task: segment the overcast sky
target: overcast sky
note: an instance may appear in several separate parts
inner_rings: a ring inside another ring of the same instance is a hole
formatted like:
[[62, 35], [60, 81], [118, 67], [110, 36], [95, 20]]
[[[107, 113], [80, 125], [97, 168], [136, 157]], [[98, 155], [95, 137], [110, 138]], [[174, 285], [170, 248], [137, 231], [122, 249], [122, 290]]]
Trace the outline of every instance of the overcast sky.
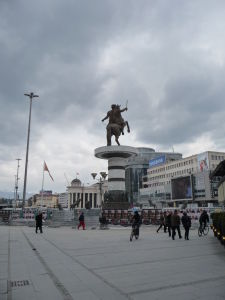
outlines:
[[41, 189], [43, 161], [45, 160], [53, 177], [54, 183], [45, 172], [45, 189], [51, 189], [55, 192], [65, 192], [67, 183], [64, 173], [70, 182], [78, 172], [82, 183], [93, 183], [90, 172], [107, 171], [107, 163], [94, 157], [94, 148], [106, 145], [105, 130], [106, 123], [100, 122], [114, 102], [124, 107], [128, 99], [128, 111], [123, 113], [123, 117], [130, 122], [131, 133], [120, 137], [121, 145], [152, 147], [158, 151], [179, 152], [186, 156], [210, 150], [225, 151], [225, 110], [224, 106], [225, 86], [225, 1], [197, 0], [125, 0], [121, 1], [109, 0], [66, 0], [41, 0], [37, 1], [25, 0], [0, 0], [0, 7], [0, 161], [0, 190], [13, 191], [17, 164], [16, 158], [22, 158], [20, 171], [19, 192], [23, 191], [23, 183], [29, 108], [29, 98], [23, 94], [33, 92], [40, 96], [33, 101], [27, 187], [27, 192], [37, 192]]

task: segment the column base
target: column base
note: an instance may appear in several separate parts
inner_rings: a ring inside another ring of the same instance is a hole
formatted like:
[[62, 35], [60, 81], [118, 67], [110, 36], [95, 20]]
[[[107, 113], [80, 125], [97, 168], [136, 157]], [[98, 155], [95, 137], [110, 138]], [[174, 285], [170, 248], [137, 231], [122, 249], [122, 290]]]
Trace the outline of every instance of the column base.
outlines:
[[128, 201], [127, 195], [125, 191], [115, 190], [113, 191], [107, 191], [109, 192], [105, 193], [104, 198], [103, 209], [114, 209], [116, 210], [127, 209], [130, 207], [130, 203]]

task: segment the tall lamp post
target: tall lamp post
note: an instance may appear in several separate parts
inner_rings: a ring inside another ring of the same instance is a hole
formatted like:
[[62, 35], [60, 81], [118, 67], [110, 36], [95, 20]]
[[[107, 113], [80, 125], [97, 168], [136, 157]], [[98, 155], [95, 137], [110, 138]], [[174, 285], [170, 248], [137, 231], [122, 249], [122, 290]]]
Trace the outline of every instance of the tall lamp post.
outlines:
[[31, 117], [32, 103], [33, 98], [38, 97], [40, 97], [31, 92], [30, 94], [23, 94], [28, 97], [29, 97], [30, 101], [29, 117], [28, 128], [27, 141], [26, 154], [25, 167], [24, 180], [23, 197], [22, 207], [24, 207], [26, 195], [26, 192], [27, 176], [28, 158], [29, 148], [30, 130]]
[[101, 177], [97, 178], [96, 179], [97, 173], [91, 173], [92, 176], [94, 180], [97, 180], [99, 184], [100, 200], [100, 207], [102, 210], [102, 201], [103, 203], [102, 197], [103, 195], [102, 186], [108, 174], [105, 172], [100, 172], [100, 174], [99, 172], [100, 176]]
[[18, 163], [17, 164], [17, 173], [15, 177], [15, 207], [17, 206], [18, 194], [18, 182], [20, 178], [19, 177], [19, 169], [20, 165], [19, 163], [21, 159], [19, 158], [16, 159]]

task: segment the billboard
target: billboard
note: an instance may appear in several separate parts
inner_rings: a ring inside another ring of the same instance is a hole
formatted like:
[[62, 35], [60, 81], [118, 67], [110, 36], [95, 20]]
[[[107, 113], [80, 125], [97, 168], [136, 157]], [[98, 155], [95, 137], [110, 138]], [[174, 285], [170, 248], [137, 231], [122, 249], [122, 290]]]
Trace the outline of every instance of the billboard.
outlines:
[[172, 198], [173, 200], [184, 199], [191, 199], [192, 197], [192, 191], [191, 176], [184, 176], [186, 177], [182, 177], [176, 178], [171, 180]]
[[165, 155], [161, 155], [163, 156], [159, 156], [155, 158], [150, 160], [149, 163], [149, 168], [157, 166], [166, 162], [166, 158]]
[[197, 156], [198, 171], [202, 172], [205, 171], [209, 170], [209, 164], [208, 153], [206, 152], [199, 154]]

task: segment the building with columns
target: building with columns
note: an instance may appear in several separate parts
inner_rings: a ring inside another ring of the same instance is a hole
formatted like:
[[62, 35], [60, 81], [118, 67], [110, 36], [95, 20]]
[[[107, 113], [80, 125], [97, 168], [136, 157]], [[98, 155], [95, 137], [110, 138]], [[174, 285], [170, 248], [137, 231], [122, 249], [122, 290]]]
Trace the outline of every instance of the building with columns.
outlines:
[[72, 180], [71, 185], [67, 187], [68, 197], [68, 208], [71, 209], [76, 207], [79, 208], [97, 208], [101, 207], [104, 200], [104, 195], [106, 191], [107, 193], [108, 187], [108, 182], [107, 180], [99, 181], [89, 186], [85, 186], [77, 177], [76, 179]]

